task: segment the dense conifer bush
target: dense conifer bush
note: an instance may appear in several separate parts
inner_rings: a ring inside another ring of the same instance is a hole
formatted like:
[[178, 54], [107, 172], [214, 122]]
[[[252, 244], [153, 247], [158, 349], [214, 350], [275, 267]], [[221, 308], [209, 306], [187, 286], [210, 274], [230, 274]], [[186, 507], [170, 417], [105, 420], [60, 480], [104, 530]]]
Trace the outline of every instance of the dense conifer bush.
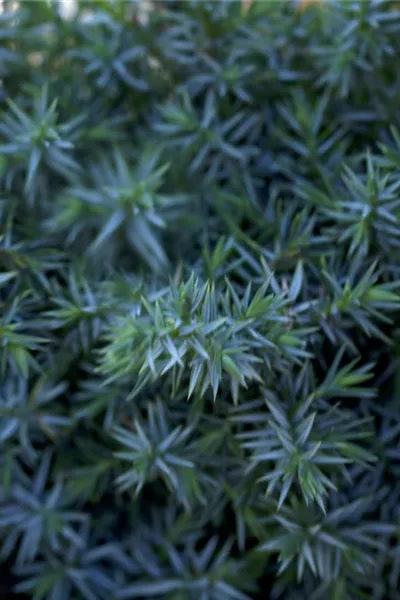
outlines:
[[265, 600], [398, 600], [400, 581], [400, 18], [397, 3], [378, 1], [297, 5], [287, 2], [158, 2], [149, 10], [128, 0], [79, 2], [76, 13], [65, 19], [57, 2], [5, 2], [0, 18], [0, 547], [1, 577], [22, 597], [37, 600]]

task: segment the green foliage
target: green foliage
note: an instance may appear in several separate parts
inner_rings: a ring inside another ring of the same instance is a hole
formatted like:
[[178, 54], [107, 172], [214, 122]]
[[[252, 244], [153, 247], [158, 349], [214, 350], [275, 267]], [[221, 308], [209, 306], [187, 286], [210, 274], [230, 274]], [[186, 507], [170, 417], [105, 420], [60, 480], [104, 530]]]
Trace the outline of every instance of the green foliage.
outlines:
[[14, 591], [34, 600], [259, 600], [396, 600], [400, 586], [400, 439], [399, 412], [400, 376], [400, 128], [399, 95], [400, 13], [396, 4], [385, 0], [294, 4], [287, 2], [157, 2], [151, 7], [129, 0], [77, 1], [76, 13], [66, 18], [59, 1], [5, 2], [0, 17], [0, 570], [11, 573]]

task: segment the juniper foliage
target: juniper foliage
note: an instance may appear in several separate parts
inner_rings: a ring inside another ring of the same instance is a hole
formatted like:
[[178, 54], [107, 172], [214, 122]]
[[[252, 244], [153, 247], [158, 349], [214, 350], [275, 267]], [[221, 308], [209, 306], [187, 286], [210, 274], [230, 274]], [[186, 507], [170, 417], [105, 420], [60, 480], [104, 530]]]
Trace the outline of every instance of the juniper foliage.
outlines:
[[0, 20], [0, 467], [0, 562], [12, 574], [15, 592], [36, 600], [158, 600], [398, 599], [400, 586], [400, 327], [400, 129], [399, 92], [400, 14], [397, 4], [383, 0], [311, 4], [301, 9], [287, 2], [157, 2], [149, 12], [130, 0], [81, 0], [75, 14], [66, 19], [58, 2], [4, 2]]

